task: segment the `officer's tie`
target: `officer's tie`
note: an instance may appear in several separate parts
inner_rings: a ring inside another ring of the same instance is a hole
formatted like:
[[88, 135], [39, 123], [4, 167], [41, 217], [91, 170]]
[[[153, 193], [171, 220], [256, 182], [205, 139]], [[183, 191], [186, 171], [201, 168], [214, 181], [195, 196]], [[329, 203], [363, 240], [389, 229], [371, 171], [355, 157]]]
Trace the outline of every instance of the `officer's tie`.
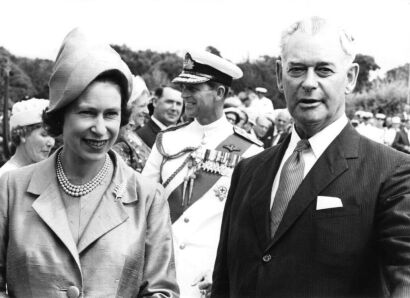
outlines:
[[270, 223], [271, 237], [273, 238], [285, 212], [289, 202], [293, 196], [303, 179], [304, 169], [304, 161], [302, 157], [302, 152], [310, 147], [308, 140], [300, 140], [297, 144], [295, 150], [286, 161], [283, 166], [280, 176], [278, 188], [274, 199], [271, 211], [271, 218]]

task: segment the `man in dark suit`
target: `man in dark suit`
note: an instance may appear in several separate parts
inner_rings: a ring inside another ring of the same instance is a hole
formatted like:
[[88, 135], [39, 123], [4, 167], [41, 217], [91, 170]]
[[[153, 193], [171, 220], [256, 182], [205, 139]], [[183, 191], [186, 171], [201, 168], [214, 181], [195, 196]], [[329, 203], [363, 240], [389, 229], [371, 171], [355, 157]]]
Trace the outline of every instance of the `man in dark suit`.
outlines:
[[183, 106], [183, 101], [181, 95], [179, 91], [170, 87], [161, 87], [156, 90], [154, 95], [153, 102], [154, 110], [150, 120], [142, 127], [137, 130], [137, 133], [146, 144], [147, 144], [151, 149], [155, 141], [157, 135], [160, 131], [165, 129], [177, 123], [181, 115]]
[[304, 297], [410, 297], [410, 158], [404, 154], [359, 135], [349, 123], [345, 113], [345, 96], [354, 90], [359, 68], [354, 59], [353, 39], [346, 33], [322, 19], [315, 17], [295, 24], [283, 35], [281, 43], [281, 58], [277, 64], [278, 87], [284, 93], [289, 111], [294, 119], [291, 135], [281, 144], [239, 163], [234, 171], [223, 218], [220, 239], [213, 277], [212, 297]]
[[409, 154], [410, 152], [410, 143], [409, 139], [410, 125], [410, 119], [406, 120], [405, 121], [405, 126], [400, 129], [396, 132], [396, 135], [394, 140], [392, 144], [392, 147], [398, 150]]

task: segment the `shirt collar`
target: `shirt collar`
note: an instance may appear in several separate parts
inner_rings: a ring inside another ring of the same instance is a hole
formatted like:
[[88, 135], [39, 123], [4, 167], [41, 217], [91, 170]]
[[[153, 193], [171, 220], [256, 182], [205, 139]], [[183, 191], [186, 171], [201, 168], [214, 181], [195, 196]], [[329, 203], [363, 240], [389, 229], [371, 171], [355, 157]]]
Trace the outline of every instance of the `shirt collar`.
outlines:
[[211, 123], [206, 125], [202, 125], [198, 122], [196, 118], [194, 120], [195, 125], [199, 127], [205, 132], [211, 131], [217, 129], [221, 129], [221, 127], [225, 127], [226, 126], [230, 127], [232, 126], [228, 121], [225, 116], [224, 114], [222, 117], [215, 121]]
[[[310, 138], [308, 140], [315, 158], [318, 159], [332, 142], [341, 132], [348, 122], [348, 120], [345, 114], [344, 114], [332, 123], [320, 131]], [[293, 124], [292, 129], [291, 139], [288, 147], [293, 151], [300, 138], [295, 129]]]
[[160, 129], [163, 130], [167, 129], [169, 127], [165, 125], [156, 118], [153, 116], [151, 116], [152, 121], [156, 124], [157, 124]]

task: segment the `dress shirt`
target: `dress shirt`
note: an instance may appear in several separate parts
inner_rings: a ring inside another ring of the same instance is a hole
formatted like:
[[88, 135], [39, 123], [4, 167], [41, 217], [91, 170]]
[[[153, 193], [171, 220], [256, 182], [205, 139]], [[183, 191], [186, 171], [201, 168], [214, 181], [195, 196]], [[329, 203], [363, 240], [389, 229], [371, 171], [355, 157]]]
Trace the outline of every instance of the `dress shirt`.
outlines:
[[153, 116], [151, 116], [151, 118], [156, 125], [157, 123], [158, 127], [162, 130], [161, 131], [166, 129], [171, 126], [167, 126], [165, 125]]
[[[307, 174], [314, 165], [319, 158], [336, 137], [337, 137], [349, 121], [344, 113], [340, 118], [335, 121], [310, 138], [308, 140], [310, 145], [310, 149], [302, 151], [302, 157], [304, 161], [304, 171], [303, 178], [305, 178]], [[290, 156], [293, 152], [300, 138], [295, 129], [293, 124], [292, 129], [291, 138], [287, 149], [286, 150], [278, 171], [275, 177], [273, 184], [271, 196], [270, 208], [272, 208], [273, 201], [277, 191], [281, 172], [285, 162]]]

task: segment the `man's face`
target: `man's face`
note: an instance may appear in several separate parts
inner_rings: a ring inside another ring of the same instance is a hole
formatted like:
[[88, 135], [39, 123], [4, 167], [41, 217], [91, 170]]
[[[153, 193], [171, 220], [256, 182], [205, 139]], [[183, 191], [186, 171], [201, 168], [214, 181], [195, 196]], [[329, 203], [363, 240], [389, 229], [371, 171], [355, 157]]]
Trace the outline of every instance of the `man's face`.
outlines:
[[181, 115], [182, 109], [183, 104], [181, 94], [180, 92], [174, 89], [168, 87], [164, 87], [162, 97], [158, 99], [154, 99], [153, 106], [154, 104], [154, 111], [153, 115], [162, 123], [167, 126], [171, 125], [176, 124], [178, 120]]
[[208, 117], [211, 115], [215, 114], [216, 90], [213, 90], [208, 84], [204, 83], [198, 84], [182, 84], [182, 97], [185, 102], [185, 112], [188, 117], [195, 118], [199, 118], [199, 119]]
[[298, 32], [294, 33], [289, 39], [283, 54], [282, 61], [277, 63], [279, 89], [284, 93], [289, 111], [295, 120], [296, 127], [309, 137], [318, 132], [339, 118], [345, 112], [345, 95], [353, 90], [356, 81], [358, 70], [358, 65], [349, 63], [347, 58], [341, 47], [338, 35], [334, 30], [324, 30], [314, 35]]
[[288, 116], [282, 114], [278, 114], [278, 115], [275, 120], [275, 123], [277, 130], [281, 132], [286, 130], [290, 122], [290, 120]]
[[264, 118], [258, 118], [256, 121], [256, 125], [254, 126], [254, 130], [257, 136], [261, 138], [264, 137], [271, 126], [272, 124], [268, 119]]
[[407, 120], [405, 123], [405, 127], [409, 130], [410, 130], [410, 120]]

